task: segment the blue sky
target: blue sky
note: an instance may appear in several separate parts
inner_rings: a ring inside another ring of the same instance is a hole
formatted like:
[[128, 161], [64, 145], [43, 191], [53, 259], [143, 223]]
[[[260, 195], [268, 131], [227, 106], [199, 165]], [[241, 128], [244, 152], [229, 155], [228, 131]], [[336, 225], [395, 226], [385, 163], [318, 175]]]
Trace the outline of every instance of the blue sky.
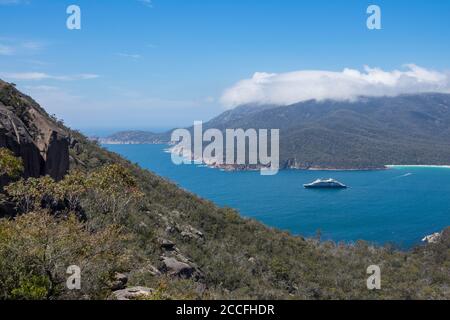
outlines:
[[[335, 0], [296, 1], [264, 0], [118, 0], [111, 1], [101, 0], [0, 0], [0, 77], [16, 83], [20, 89], [32, 95], [50, 112], [65, 120], [68, 125], [90, 132], [94, 129], [110, 130], [127, 128], [138, 129], [159, 129], [190, 125], [195, 120], [207, 120], [225, 110], [222, 97], [225, 91], [241, 80], [251, 78], [255, 72], [284, 73], [301, 70], [324, 70], [341, 72], [344, 68], [363, 70], [365, 65], [386, 70], [401, 69], [404, 64], [414, 64], [429, 69], [448, 73], [450, 52], [450, 1], [397, 0], [393, 1]], [[366, 25], [366, 9], [371, 4], [379, 5], [382, 11], [382, 30], [367, 30]], [[82, 30], [68, 30], [66, 26], [66, 8], [72, 4], [80, 5], [82, 15]]]

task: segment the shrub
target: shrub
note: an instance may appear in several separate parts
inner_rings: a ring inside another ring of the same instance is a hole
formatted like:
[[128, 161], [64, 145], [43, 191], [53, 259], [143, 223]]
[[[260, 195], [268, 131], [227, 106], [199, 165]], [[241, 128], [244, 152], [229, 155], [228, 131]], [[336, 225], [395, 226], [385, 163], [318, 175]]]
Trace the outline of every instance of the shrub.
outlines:
[[[45, 211], [39, 211], [20, 216], [13, 220], [0, 219], [0, 299], [48, 299], [81, 298], [106, 298], [110, 292], [109, 285], [111, 279], [115, 272], [123, 271], [127, 267], [130, 260], [130, 255], [126, 248], [126, 243], [129, 238], [121, 228], [112, 225], [94, 233], [88, 231], [83, 224], [73, 214], [66, 218], [56, 218]], [[68, 275], [66, 274], [67, 268], [72, 265], [78, 265], [81, 270], [81, 290], [68, 290], [65, 286]]]
[[9, 150], [4, 148], [0, 148], [0, 177], [5, 175], [11, 178], [18, 178], [22, 173], [24, 169], [23, 167], [22, 160], [21, 158], [15, 157], [13, 153]]
[[143, 195], [139, 189], [135, 178], [128, 169], [118, 164], [110, 164], [99, 168], [91, 173], [88, 177], [86, 183], [89, 193], [89, 200], [87, 203], [91, 213], [107, 215], [113, 223], [123, 223], [128, 213], [127, 208], [132, 204], [136, 203]]
[[10, 184], [4, 188], [8, 194], [17, 205], [18, 210], [23, 213], [41, 209], [43, 207], [50, 207], [56, 203], [55, 193], [56, 184], [52, 178], [48, 176], [44, 176], [46, 177], [22, 179], [16, 182]]
[[86, 183], [86, 174], [78, 170], [74, 170], [64, 177], [64, 179], [57, 183], [55, 190], [55, 195], [58, 200], [65, 202], [69, 210], [74, 212], [80, 209], [81, 203], [82, 198], [85, 197], [86, 193], [88, 190]]

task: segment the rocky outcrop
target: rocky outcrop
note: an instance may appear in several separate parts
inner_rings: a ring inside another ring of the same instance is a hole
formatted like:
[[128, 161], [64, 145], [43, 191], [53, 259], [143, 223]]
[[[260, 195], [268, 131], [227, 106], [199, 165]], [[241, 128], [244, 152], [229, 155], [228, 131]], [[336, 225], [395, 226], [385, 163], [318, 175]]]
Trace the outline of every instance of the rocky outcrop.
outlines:
[[120, 290], [114, 291], [113, 294], [113, 298], [117, 300], [136, 300], [150, 298], [155, 291], [151, 288], [143, 287], [137, 286], [139, 287], [132, 287]]
[[114, 291], [121, 290], [125, 289], [128, 281], [128, 276], [124, 274], [120, 273], [116, 273], [114, 276], [114, 277], [110, 284], [110, 288]]
[[191, 278], [195, 272], [195, 268], [188, 264], [180, 261], [175, 258], [171, 257], [163, 257], [163, 263], [162, 272], [167, 273], [172, 276], [176, 276], [185, 279]]
[[432, 234], [427, 236], [422, 239], [422, 242], [431, 243], [436, 243], [440, 241], [442, 234], [443, 233], [434, 233]]
[[[0, 80], [0, 147], [8, 148], [18, 156], [22, 158], [24, 166], [24, 177], [36, 177], [44, 175], [49, 175], [56, 180], [60, 180], [67, 172], [69, 168], [69, 135], [57, 121], [53, 119], [33, 100], [29, 97], [21, 93], [12, 85]], [[0, 184], [6, 182], [0, 180]]]
[[165, 250], [170, 251], [176, 250], [175, 249], [175, 243], [172, 242], [172, 241], [165, 239], [161, 239], [163, 238], [159, 239], [160, 247]]
[[205, 238], [204, 233], [199, 230], [188, 224], [180, 224], [176, 222], [174, 218], [177, 220], [182, 219], [186, 220], [183, 214], [177, 211], [172, 211], [170, 217], [162, 214], [158, 214], [158, 216], [164, 224], [166, 233], [169, 235], [176, 233], [182, 237], [184, 241], [189, 241], [196, 240], [200, 242], [204, 242]]
[[185, 225], [183, 229], [184, 230], [180, 232], [180, 234], [184, 239], [193, 240], [191, 239], [203, 240], [204, 238], [204, 234], [200, 231], [189, 225]]
[[177, 277], [183, 279], [191, 279], [201, 282], [204, 278], [204, 274], [202, 270], [192, 261], [181, 253], [175, 246], [171, 251], [167, 251], [160, 257], [161, 261], [161, 266], [159, 270], [161, 274], [166, 274], [173, 277]]

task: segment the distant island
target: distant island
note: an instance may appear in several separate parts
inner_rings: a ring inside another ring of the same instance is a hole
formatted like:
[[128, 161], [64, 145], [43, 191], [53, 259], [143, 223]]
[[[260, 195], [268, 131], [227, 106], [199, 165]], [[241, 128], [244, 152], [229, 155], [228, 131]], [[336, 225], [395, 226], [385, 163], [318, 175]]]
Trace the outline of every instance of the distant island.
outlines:
[[[204, 124], [205, 129], [216, 128], [220, 130], [240, 128], [244, 129], [255, 128], [280, 128], [280, 167], [284, 169], [337, 170], [365, 170], [386, 169], [386, 165], [431, 165], [444, 166], [450, 164], [450, 94], [412, 94], [393, 97], [362, 97], [355, 101], [306, 101], [287, 106], [261, 105], [244, 105], [225, 112]], [[98, 140], [102, 144], [161, 144], [170, 142], [170, 131], [163, 133], [156, 133], [141, 131], [123, 131]], [[253, 169], [242, 166], [238, 169]]]
[[92, 137], [96, 140], [103, 144], [163, 144], [168, 142], [170, 136], [168, 135], [161, 134], [145, 131], [135, 131], [129, 130], [131, 131], [121, 131], [109, 136], [102, 138]]

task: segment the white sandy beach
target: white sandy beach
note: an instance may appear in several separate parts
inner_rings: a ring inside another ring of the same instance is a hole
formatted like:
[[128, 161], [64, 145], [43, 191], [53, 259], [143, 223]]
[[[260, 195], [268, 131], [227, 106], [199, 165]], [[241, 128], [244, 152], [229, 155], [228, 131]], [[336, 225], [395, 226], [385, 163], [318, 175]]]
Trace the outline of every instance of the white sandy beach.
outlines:
[[386, 165], [387, 168], [450, 168], [450, 165]]

